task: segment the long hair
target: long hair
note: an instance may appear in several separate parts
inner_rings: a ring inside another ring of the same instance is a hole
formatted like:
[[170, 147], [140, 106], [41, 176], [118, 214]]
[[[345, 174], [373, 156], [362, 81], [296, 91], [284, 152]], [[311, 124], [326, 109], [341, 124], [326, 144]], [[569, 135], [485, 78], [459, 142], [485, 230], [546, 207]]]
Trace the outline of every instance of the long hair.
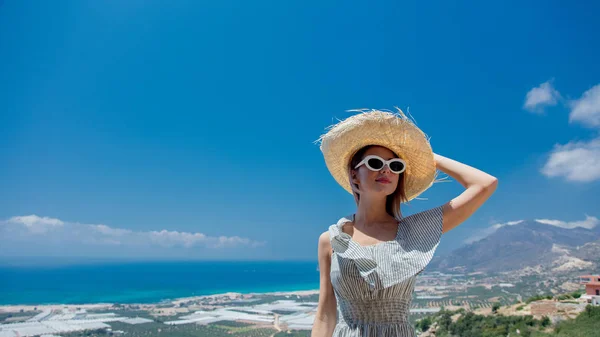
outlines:
[[[397, 186], [395, 191], [391, 194], [386, 197], [386, 212], [394, 218], [399, 220], [401, 217], [400, 210], [400, 206], [402, 202], [406, 202], [407, 200], [404, 188], [405, 184], [405, 176], [403, 171], [399, 177]], [[356, 152], [350, 161], [348, 169], [349, 174], [350, 184], [356, 186], [352, 181], [352, 177], [351, 172], [354, 168], [363, 159], [364, 155], [367, 150], [376, 145], [367, 145]], [[360, 200], [360, 195], [353, 191], [354, 199], [358, 207]], [[398, 158], [400, 157], [394, 152], [395, 157]]]

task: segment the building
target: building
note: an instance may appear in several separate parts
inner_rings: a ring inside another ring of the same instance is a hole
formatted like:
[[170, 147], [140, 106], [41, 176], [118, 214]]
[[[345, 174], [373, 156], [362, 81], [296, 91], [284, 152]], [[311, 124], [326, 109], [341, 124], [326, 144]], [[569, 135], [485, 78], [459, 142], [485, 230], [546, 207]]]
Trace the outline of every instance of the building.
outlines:
[[585, 284], [586, 290], [586, 295], [595, 296], [600, 296], [600, 275], [583, 275], [585, 276], [580, 276], [580, 283]]
[[580, 283], [585, 285], [586, 294], [580, 297], [587, 299], [591, 303], [596, 305], [600, 305], [600, 275], [584, 275], [580, 277]]

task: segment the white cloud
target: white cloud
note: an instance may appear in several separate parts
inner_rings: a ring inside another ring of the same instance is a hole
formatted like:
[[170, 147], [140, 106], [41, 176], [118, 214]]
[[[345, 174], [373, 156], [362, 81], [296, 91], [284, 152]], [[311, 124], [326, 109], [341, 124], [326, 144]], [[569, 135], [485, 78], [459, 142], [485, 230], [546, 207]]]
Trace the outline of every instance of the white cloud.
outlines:
[[559, 98], [560, 98], [560, 94], [557, 90], [553, 88], [552, 84], [552, 80], [550, 80], [541, 84], [537, 87], [532, 88], [526, 95], [525, 104], [524, 102], [523, 108], [529, 111], [537, 113], [542, 113], [544, 107], [548, 106], [552, 106], [556, 105]]
[[588, 142], [571, 142], [565, 145], [556, 145], [551, 153], [547, 162], [541, 170], [542, 174], [551, 177], [563, 177], [569, 181], [580, 182], [590, 182], [600, 179], [600, 137]]
[[230, 237], [220, 236], [218, 241], [217, 246], [224, 246], [234, 244], [239, 244], [248, 245], [254, 247], [256, 247], [262, 245], [260, 242], [253, 242], [245, 238], [243, 238], [236, 236]]
[[176, 245], [182, 245], [185, 247], [191, 247], [197, 244], [201, 244], [209, 242], [211, 238], [206, 237], [203, 233], [195, 233], [172, 231], [163, 230], [161, 231], [153, 231], [148, 233], [150, 240], [155, 243], [164, 246], [168, 247]]
[[118, 229], [112, 228], [108, 226], [100, 224], [101, 225], [89, 225], [91, 228], [98, 232], [106, 235], [115, 236], [123, 236], [129, 234], [133, 233], [132, 232], [131, 230], [123, 229]]
[[64, 222], [58, 219], [31, 215], [27, 216], [16, 216], [0, 223], [0, 236], [5, 240], [25, 240], [29, 244], [54, 242], [53, 243], [66, 245], [73, 243], [99, 245], [117, 245], [135, 247], [158, 247], [169, 248], [173, 247], [186, 248], [198, 247], [213, 248], [244, 246], [255, 247], [263, 245], [265, 243], [235, 236], [228, 237], [224, 236], [212, 237], [201, 233], [184, 232], [164, 230], [158, 231], [133, 231], [128, 229], [114, 228], [101, 224], [84, 224], [68, 222]]
[[561, 220], [541, 219], [535, 219], [535, 221], [544, 224], [570, 229], [574, 228], [579, 227], [590, 229], [596, 227], [600, 222], [598, 218], [591, 216], [586, 215], [586, 219], [581, 221], [566, 222]]
[[580, 99], [572, 101], [569, 104], [572, 110], [569, 118], [570, 122], [576, 121], [590, 127], [600, 127], [600, 84], [598, 84], [585, 92]]
[[45, 217], [40, 217], [36, 215], [29, 215], [27, 216], [16, 216], [11, 218], [7, 220], [8, 223], [21, 224], [27, 228], [31, 233], [41, 234], [54, 229], [62, 227], [64, 224], [61, 220], [53, 218]]

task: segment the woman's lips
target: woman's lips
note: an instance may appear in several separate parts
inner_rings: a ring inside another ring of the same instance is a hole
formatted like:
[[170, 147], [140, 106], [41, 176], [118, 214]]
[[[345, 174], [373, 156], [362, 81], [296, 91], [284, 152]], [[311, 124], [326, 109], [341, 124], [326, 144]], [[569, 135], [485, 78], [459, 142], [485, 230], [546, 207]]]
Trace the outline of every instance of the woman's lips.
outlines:
[[382, 183], [387, 184], [391, 183], [391, 181], [386, 178], [380, 178], [375, 181]]

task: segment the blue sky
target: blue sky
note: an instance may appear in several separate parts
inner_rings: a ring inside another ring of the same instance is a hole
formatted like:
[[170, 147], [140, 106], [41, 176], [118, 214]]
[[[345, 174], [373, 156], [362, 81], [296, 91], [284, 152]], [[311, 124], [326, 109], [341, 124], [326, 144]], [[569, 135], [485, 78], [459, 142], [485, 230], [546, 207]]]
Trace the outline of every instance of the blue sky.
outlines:
[[[410, 112], [430, 139], [435, 152], [484, 170], [500, 179], [495, 195], [466, 222], [444, 236], [438, 252], [446, 252], [500, 225], [524, 219], [541, 219], [558, 226], [596, 226], [600, 212], [600, 67], [598, 4], [594, 2], [464, 2], [387, 2], [141, 1], [113, 2], [67, 1], [28, 2], [5, 0], [0, 3], [0, 230], [4, 239], [0, 256], [71, 256], [84, 257], [231, 259], [285, 259], [316, 260], [317, 237], [340, 217], [355, 211], [354, 199], [330, 177], [315, 141], [335, 120], [350, 116], [346, 109], [399, 107]], [[442, 204], [463, 191], [456, 181], [435, 185], [402, 211], [406, 215]]]

